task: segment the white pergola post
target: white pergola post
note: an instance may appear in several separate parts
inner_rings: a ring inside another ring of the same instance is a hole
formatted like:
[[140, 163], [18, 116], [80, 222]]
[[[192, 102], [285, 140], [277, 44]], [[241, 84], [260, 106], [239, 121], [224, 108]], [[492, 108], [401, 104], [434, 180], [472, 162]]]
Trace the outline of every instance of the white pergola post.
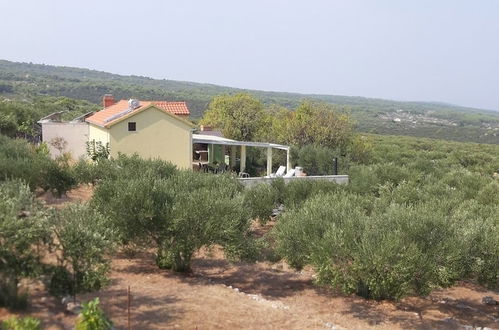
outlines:
[[246, 147], [245, 145], [241, 145], [240, 156], [240, 172], [244, 172], [246, 167]]
[[289, 172], [291, 168], [290, 157], [290, 149], [288, 149], [290, 148], [286, 149], [286, 166], [287, 170], [285, 171]]
[[267, 176], [270, 176], [272, 172], [272, 149], [271, 147], [267, 147]]

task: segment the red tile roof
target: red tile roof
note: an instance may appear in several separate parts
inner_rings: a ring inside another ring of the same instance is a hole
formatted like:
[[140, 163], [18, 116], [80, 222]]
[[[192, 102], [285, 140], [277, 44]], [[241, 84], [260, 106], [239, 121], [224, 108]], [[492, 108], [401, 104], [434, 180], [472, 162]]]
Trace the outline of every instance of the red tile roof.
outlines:
[[[109, 125], [114, 121], [119, 119], [121, 117], [111, 118], [114, 116], [126, 111], [129, 107], [128, 104], [128, 100], [120, 100], [114, 104], [97, 112], [91, 116], [85, 119], [89, 122], [101, 126], [105, 126]], [[140, 101], [140, 106], [132, 111], [133, 112], [144, 108], [152, 104], [159, 108], [164, 110], [175, 115], [189, 115], [190, 113], [185, 102], [152, 101]]]
[[151, 103], [167, 111], [176, 115], [190, 115], [190, 112], [185, 102], [179, 102], [159, 101], [151, 101]]

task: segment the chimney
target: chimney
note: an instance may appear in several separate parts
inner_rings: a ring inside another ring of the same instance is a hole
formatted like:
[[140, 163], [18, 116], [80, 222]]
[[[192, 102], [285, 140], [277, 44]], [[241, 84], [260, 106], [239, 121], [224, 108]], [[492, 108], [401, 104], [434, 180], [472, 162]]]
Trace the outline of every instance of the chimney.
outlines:
[[114, 104], [115, 103], [114, 98], [112, 94], [105, 94], [103, 97], [103, 107], [106, 108]]
[[200, 127], [201, 131], [212, 131], [213, 127], [212, 129], [212, 126], [205, 125], [201, 125]]

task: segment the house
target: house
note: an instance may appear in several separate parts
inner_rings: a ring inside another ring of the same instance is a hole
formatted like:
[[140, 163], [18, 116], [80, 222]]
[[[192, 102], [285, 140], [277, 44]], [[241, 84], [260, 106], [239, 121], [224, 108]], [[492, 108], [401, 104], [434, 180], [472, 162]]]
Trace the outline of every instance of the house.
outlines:
[[96, 142], [109, 147], [111, 157], [117, 157], [119, 153], [131, 155], [136, 154], [143, 158], [158, 158], [170, 162], [179, 168], [201, 170], [207, 165], [217, 164], [217, 166], [239, 172], [245, 172], [246, 166], [246, 147], [266, 148], [267, 154], [267, 175], [271, 174], [273, 169], [272, 156], [272, 149], [278, 149], [286, 151], [286, 168], [290, 170], [289, 151], [289, 146], [270, 143], [246, 141], [237, 141], [224, 138], [220, 132], [206, 126], [201, 126], [198, 132], [196, 126], [187, 120], [190, 113], [185, 102], [149, 101], [140, 101], [135, 99], [115, 101], [112, 95], [106, 94], [103, 99], [103, 109], [97, 112], [83, 115], [69, 122], [61, 121], [61, 112], [52, 114], [43, 118], [39, 122], [42, 126], [42, 140], [48, 143], [52, 157], [56, 157], [69, 151], [74, 158], [85, 157], [86, 153], [87, 142]]
[[192, 168], [192, 133], [196, 126], [188, 121], [189, 111], [185, 102], [149, 101], [141, 101], [132, 99], [115, 102], [111, 95], [105, 95], [103, 101], [105, 108], [84, 119], [88, 126], [88, 141], [95, 141], [109, 146], [111, 157], [116, 157], [119, 153], [128, 154], [136, 153], [143, 158], [157, 158], [169, 161], [181, 168]]

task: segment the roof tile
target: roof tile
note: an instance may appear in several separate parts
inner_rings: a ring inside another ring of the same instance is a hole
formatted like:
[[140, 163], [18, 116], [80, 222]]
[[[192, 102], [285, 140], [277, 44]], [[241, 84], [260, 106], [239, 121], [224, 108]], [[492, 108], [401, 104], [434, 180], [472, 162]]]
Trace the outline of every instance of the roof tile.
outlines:
[[[109, 120], [111, 117], [127, 110], [128, 108], [128, 100], [120, 100], [114, 104], [99, 111], [94, 114], [85, 120], [89, 122], [101, 126], [107, 125], [120, 118]], [[186, 102], [153, 101], [152, 101], [140, 101], [140, 106], [132, 111], [136, 111], [144, 107], [148, 106], [152, 104], [166, 111], [175, 115], [189, 115], [190, 113], [186, 104]]]

